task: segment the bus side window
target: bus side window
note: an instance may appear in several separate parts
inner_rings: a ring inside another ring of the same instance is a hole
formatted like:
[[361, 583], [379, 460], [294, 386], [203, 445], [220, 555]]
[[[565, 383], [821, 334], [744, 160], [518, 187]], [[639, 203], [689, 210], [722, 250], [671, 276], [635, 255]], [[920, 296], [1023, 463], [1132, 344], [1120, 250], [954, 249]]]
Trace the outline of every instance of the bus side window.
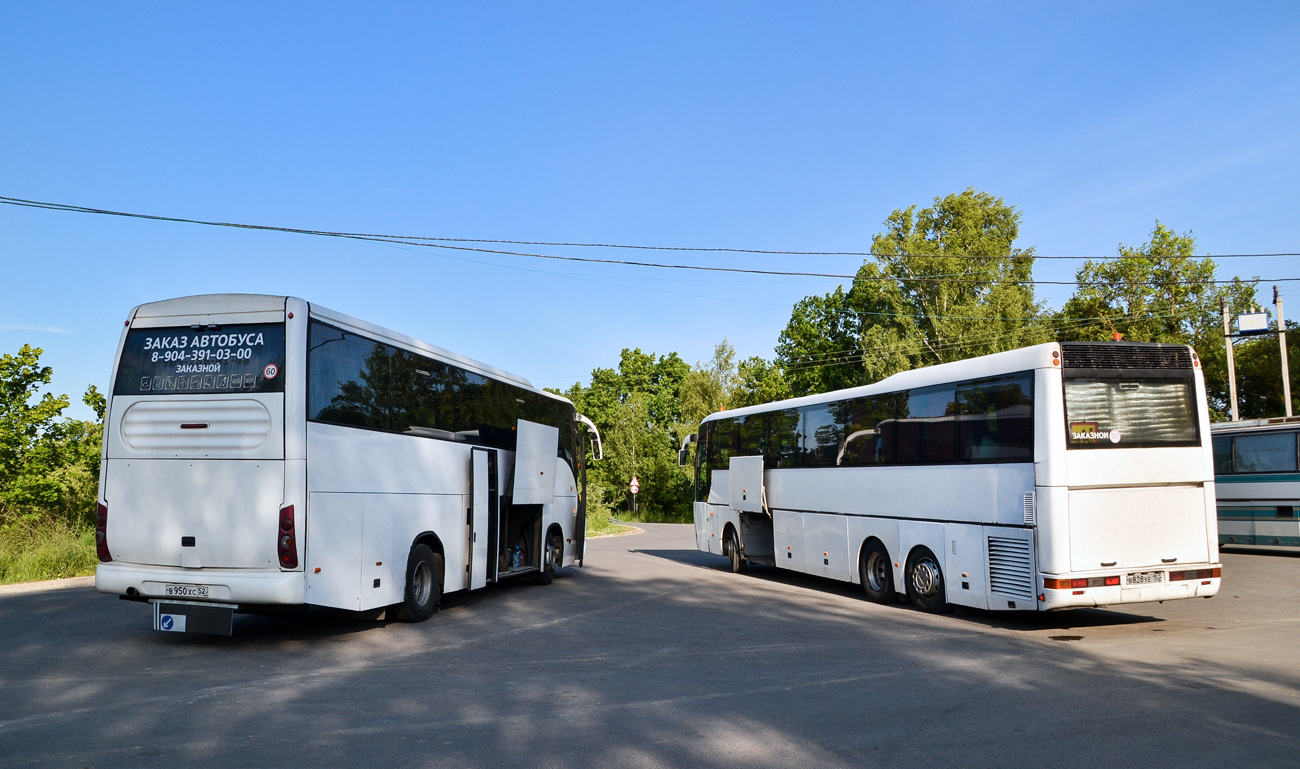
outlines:
[[957, 461], [972, 462], [1033, 462], [1033, 420], [1032, 379], [1030, 374], [1019, 374], [992, 381], [975, 382], [957, 387], [956, 396], [958, 409], [957, 438]]
[[1294, 433], [1267, 433], [1252, 435], [1238, 435], [1233, 438], [1233, 466], [1237, 472], [1271, 472], [1292, 471], [1296, 469], [1296, 439]]
[[1232, 464], [1232, 438], [1227, 436], [1222, 437], [1214, 437], [1212, 440], [1212, 445], [1214, 464], [1214, 471], [1216, 475], [1229, 474], [1233, 473]]
[[830, 403], [812, 405], [801, 408], [802, 458], [801, 466], [806, 467], [834, 467], [840, 440], [839, 429]]
[[927, 464], [950, 463], [954, 461], [956, 407], [953, 385], [941, 385], [909, 390], [906, 394], [906, 399], [900, 406], [900, 418], [895, 427], [896, 431], [897, 461], [903, 464]]

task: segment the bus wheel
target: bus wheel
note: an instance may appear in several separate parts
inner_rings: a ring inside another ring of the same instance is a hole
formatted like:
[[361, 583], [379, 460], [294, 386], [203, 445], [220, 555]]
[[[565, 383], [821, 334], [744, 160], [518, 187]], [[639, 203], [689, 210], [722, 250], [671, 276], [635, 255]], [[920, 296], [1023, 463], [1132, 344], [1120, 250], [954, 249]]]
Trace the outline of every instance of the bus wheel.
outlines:
[[746, 562], [742, 555], [741, 548], [734, 530], [729, 530], [727, 534], [726, 547], [731, 565], [731, 571], [734, 573], [744, 573], [746, 569]]
[[546, 585], [553, 581], [556, 569], [561, 566], [563, 555], [563, 540], [555, 536], [546, 544], [543, 561], [541, 568], [534, 578], [535, 584]]
[[404, 622], [421, 622], [427, 620], [436, 611], [442, 592], [443, 561], [441, 554], [434, 553], [427, 545], [420, 544], [412, 548], [407, 567], [405, 596], [398, 616]]
[[909, 560], [905, 576], [908, 596], [914, 605], [921, 610], [932, 613], [942, 613], [948, 611], [949, 607], [946, 598], [943, 574], [935, 556], [927, 548], [921, 547], [914, 551]]
[[872, 540], [864, 548], [859, 564], [861, 582], [868, 600], [878, 603], [892, 603], [897, 600], [897, 593], [894, 586], [892, 565], [885, 547], [880, 541]]

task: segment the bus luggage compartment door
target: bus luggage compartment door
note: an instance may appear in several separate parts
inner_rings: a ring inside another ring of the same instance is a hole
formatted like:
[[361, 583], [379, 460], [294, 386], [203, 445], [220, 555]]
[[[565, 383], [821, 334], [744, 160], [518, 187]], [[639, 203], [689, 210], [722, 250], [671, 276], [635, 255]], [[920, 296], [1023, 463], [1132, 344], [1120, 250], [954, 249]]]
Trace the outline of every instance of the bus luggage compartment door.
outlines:
[[363, 494], [319, 493], [309, 493], [307, 552], [307, 604], [357, 611], [360, 607], [360, 595], [363, 535]]
[[559, 431], [556, 427], [539, 424], [520, 419], [517, 423], [517, 444], [511, 502], [516, 505], [547, 505], [553, 502], [555, 494]]

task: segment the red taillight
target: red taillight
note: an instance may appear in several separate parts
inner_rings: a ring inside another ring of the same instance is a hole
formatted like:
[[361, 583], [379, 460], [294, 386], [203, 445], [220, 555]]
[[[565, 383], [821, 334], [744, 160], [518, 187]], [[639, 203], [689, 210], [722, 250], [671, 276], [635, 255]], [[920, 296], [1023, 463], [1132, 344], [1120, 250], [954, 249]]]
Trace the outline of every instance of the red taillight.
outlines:
[[98, 560], [101, 562], [112, 562], [112, 557], [108, 545], [106, 532], [107, 524], [108, 509], [106, 505], [98, 502], [95, 520], [96, 542]]
[[1173, 571], [1169, 572], [1169, 581], [1190, 581], [1217, 578], [1221, 578], [1221, 569], [1217, 568], [1211, 569], [1204, 569], [1184, 571]]
[[277, 542], [279, 561], [282, 568], [295, 569], [298, 565], [298, 555], [296, 545], [294, 511], [294, 505], [288, 505], [280, 509], [278, 538]]
[[1050, 589], [1074, 589], [1120, 585], [1120, 580], [1118, 576], [1110, 576], [1106, 577], [1099, 577], [1064, 579], [1044, 578], [1044, 587]]

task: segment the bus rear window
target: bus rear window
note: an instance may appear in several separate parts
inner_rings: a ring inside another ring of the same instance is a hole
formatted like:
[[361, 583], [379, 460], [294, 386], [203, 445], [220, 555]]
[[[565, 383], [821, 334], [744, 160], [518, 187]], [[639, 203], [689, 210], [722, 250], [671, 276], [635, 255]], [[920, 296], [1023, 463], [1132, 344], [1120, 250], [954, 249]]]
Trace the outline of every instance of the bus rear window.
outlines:
[[198, 328], [185, 327], [130, 329], [122, 352], [113, 391], [114, 395], [211, 394], [284, 392], [285, 332], [283, 323], [231, 324]]
[[1193, 446], [1200, 445], [1193, 379], [1156, 379], [1066, 378], [1064, 386], [1067, 425], [1067, 444], [1069, 448], [1127, 448]]

